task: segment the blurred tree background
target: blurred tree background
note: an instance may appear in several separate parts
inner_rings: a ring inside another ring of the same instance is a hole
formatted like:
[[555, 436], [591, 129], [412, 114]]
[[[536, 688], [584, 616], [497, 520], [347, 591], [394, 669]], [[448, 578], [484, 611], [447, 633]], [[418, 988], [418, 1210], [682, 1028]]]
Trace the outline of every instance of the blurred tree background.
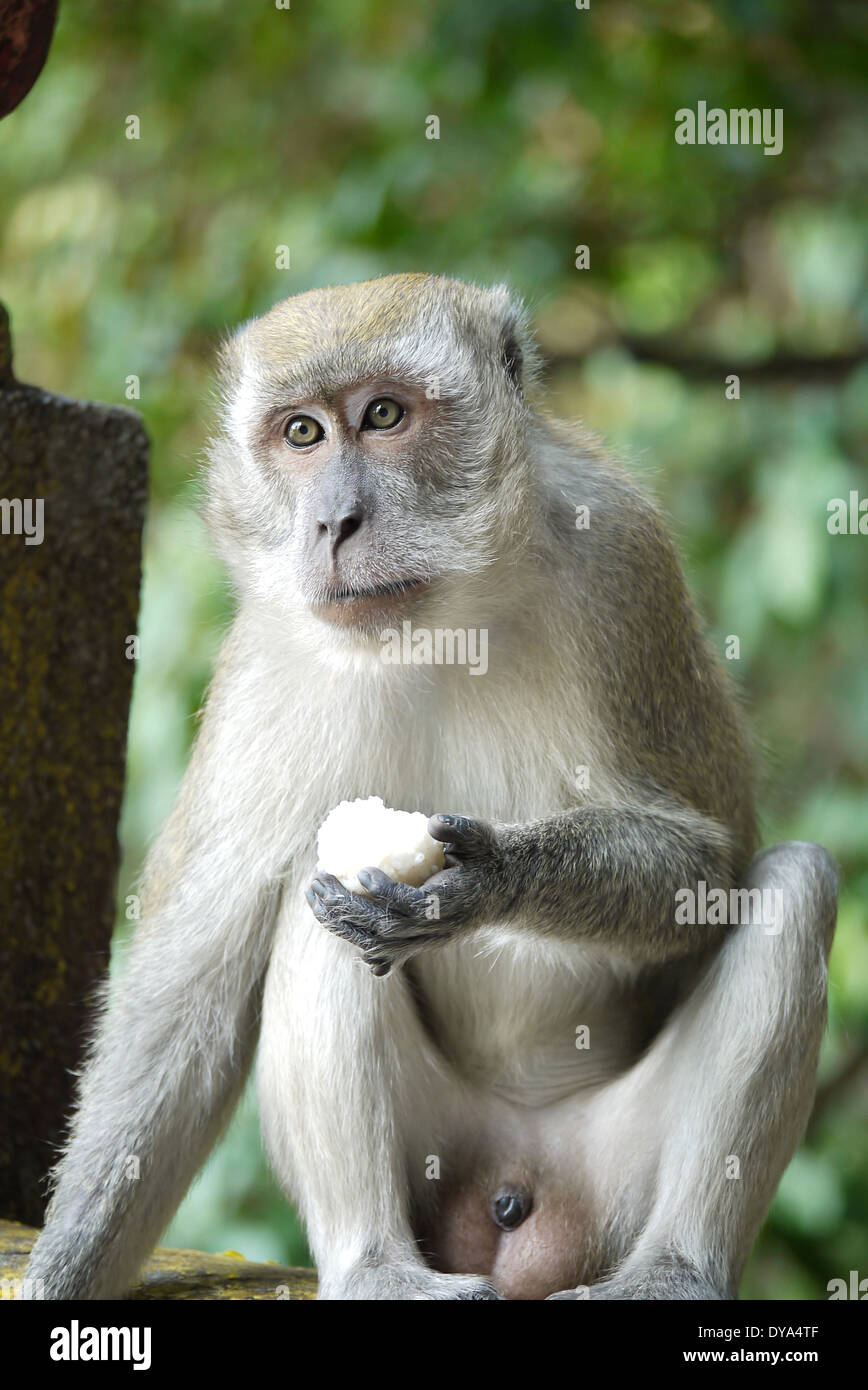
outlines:
[[[729, 663], [765, 752], [764, 839], [819, 839], [839, 858], [845, 876], [817, 1108], [806, 1143], [789, 1168], [744, 1279], [745, 1297], [825, 1298], [828, 1279], [868, 1268], [868, 631], [868, 537], [827, 532], [828, 500], [868, 491], [868, 377], [866, 7], [834, 0], [820, 8], [808, 0], [590, 0], [517, 0], [409, 5], [403, 0], [293, 0], [291, 10], [230, 0], [155, 0], [139, 7], [66, 0], [48, 65], [30, 97], [1, 127], [0, 294], [12, 313], [19, 376], [70, 395], [124, 403], [126, 377], [135, 373], [154, 450], [139, 663], [131, 726], [119, 922], [149, 839], [171, 805], [231, 598], [201, 534], [192, 482], [211, 417], [212, 354], [225, 329], [304, 288], [416, 268], [488, 282], [506, 279], [528, 297], [538, 324], [552, 410], [598, 429], [657, 492], [669, 514], [715, 643], [738, 634], [742, 655]], [[249, 1257], [305, 1261], [304, 1238], [263, 1165], [251, 1095], [173, 1223], [169, 1243], [237, 1249]], [[776, 157], [753, 145], [677, 146], [673, 113], [702, 99], [710, 106], [782, 108], [785, 143]], [[728, 374], [740, 375], [740, 400], [723, 394]], [[127, 116], [140, 117], [140, 140], [124, 138]], [[291, 269], [276, 269], [278, 246], [291, 248]], [[429, 115], [440, 117], [440, 140], [424, 136]], [[589, 269], [574, 266], [578, 244], [590, 247]]]

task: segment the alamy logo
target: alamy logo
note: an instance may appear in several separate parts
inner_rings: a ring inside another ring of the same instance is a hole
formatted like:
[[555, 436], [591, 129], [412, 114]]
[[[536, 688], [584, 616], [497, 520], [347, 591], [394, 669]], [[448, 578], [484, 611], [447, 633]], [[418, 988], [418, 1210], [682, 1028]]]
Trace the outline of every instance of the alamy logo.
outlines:
[[846, 498], [833, 498], [826, 504], [829, 515], [827, 522], [827, 530], [832, 535], [855, 534], [868, 535], [868, 497], [860, 498], [858, 491], [852, 488], [849, 493], [849, 506]]
[[401, 629], [387, 628], [379, 633], [381, 644], [381, 659], [385, 664], [422, 665], [453, 665], [468, 666], [470, 675], [484, 675], [488, 668], [488, 629], [439, 629], [413, 628], [410, 620], [404, 620]]
[[50, 1358], [56, 1361], [120, 1361], [131, 1362], [134, 1371], [150, 1369], [151, 1363], [151, 1327], [81, 1326], [79, 1320], [73, 1319], [69, 1326], [56, 1326], [51, 1333]]
[[761, 925], [766, 935], [777, 935], [782, 931], [784, 906], [782, 889], [737, 889], [709, 888], [705, 881], [699, 880], [695, 889], [681, 889], [676, 891], [675, 923], [679, 925]]
[[868, 1300], [868, 1278], [860, 1279], [858, 1270], [849, 1270], [849, 1281], [840, 1277], [831, 1279], [827, 1284], [827, 1290], [829, 1294], [829, 1301], [845, 1299], [864, 1301]]
[[44, 499], [0, 498], [0, 534], [7, 535], [12, 534], [25, 536], [24, 545], [40, 545], [44, 538]]
[[675, 141], [679, 144], [701, 145], [740, 144], [763, 144], [765, 155], [779, 155], [783, 145], [783, 112], [781, 108], [733, 108], [728, 111], [717, 107], [708, 108], [705, 100], [699, 100], [695, 113], [691, 108], [681, 108], [675, 112]]

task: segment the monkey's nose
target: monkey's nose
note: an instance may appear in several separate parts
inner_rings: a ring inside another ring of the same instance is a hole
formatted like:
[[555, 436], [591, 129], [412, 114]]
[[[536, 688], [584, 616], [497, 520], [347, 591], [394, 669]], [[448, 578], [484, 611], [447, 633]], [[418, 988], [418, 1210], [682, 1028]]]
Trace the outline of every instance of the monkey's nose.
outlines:
[[361, 508], [357, 507], [347, 511], [333, 518], [318, 521], [318, 535], [322, 537], [327, 535], [332, 555], [334, 555], [342, 543], [358, 531], [364, 518], [364, 514]]
[[512, 1231], [529, 1216], [532, 1204], [532, 1197], [525, 1189], [518, 1187], [504, 1186], [496, 1193], [491, 1202], [491, 1213], [494, 1223], [504, 1231]]

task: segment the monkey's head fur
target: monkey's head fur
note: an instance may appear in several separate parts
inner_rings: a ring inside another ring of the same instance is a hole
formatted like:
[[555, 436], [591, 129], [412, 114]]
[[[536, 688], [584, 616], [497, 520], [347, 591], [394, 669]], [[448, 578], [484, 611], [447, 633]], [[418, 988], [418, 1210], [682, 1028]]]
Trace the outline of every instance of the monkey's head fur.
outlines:
[[488, 608], [503, 587], [503, 575], [522, 551], [534, 487], [527, 436], [536, 422], [525, 393], [535, 371], [534, 349], [523, 311], [503, 285], [487, 289], [428, 274], [402, 274], [300, 294], [241, 327], [222, 349], [222, 425], [209, 450], [206, 516], [242, 598], [265, 605], [282, 620], [339, 630], [351, 644], [368, 643], [385, 621], [409, 615], [424, 622], [446, 616], [454, 623]]

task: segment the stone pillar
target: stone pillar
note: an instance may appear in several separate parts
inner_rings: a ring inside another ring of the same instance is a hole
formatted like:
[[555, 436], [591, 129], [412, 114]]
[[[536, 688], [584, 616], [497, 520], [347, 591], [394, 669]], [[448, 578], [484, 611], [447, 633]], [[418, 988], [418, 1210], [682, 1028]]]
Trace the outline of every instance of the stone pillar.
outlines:
[[41, 1225], [45, 1193], [44, 1181], [71, 1106], [75, 1069], [81, 1065], [90, 996], [108, 961], [119, 856], [117, 828], [123, 790], [127, 723], [134, 666], [126, 646], [136, 629], [149, 443], [140, 418], [130, 410], [70, 400], [14, 380], [5, 313], [0, 308], [0, 1216]]

